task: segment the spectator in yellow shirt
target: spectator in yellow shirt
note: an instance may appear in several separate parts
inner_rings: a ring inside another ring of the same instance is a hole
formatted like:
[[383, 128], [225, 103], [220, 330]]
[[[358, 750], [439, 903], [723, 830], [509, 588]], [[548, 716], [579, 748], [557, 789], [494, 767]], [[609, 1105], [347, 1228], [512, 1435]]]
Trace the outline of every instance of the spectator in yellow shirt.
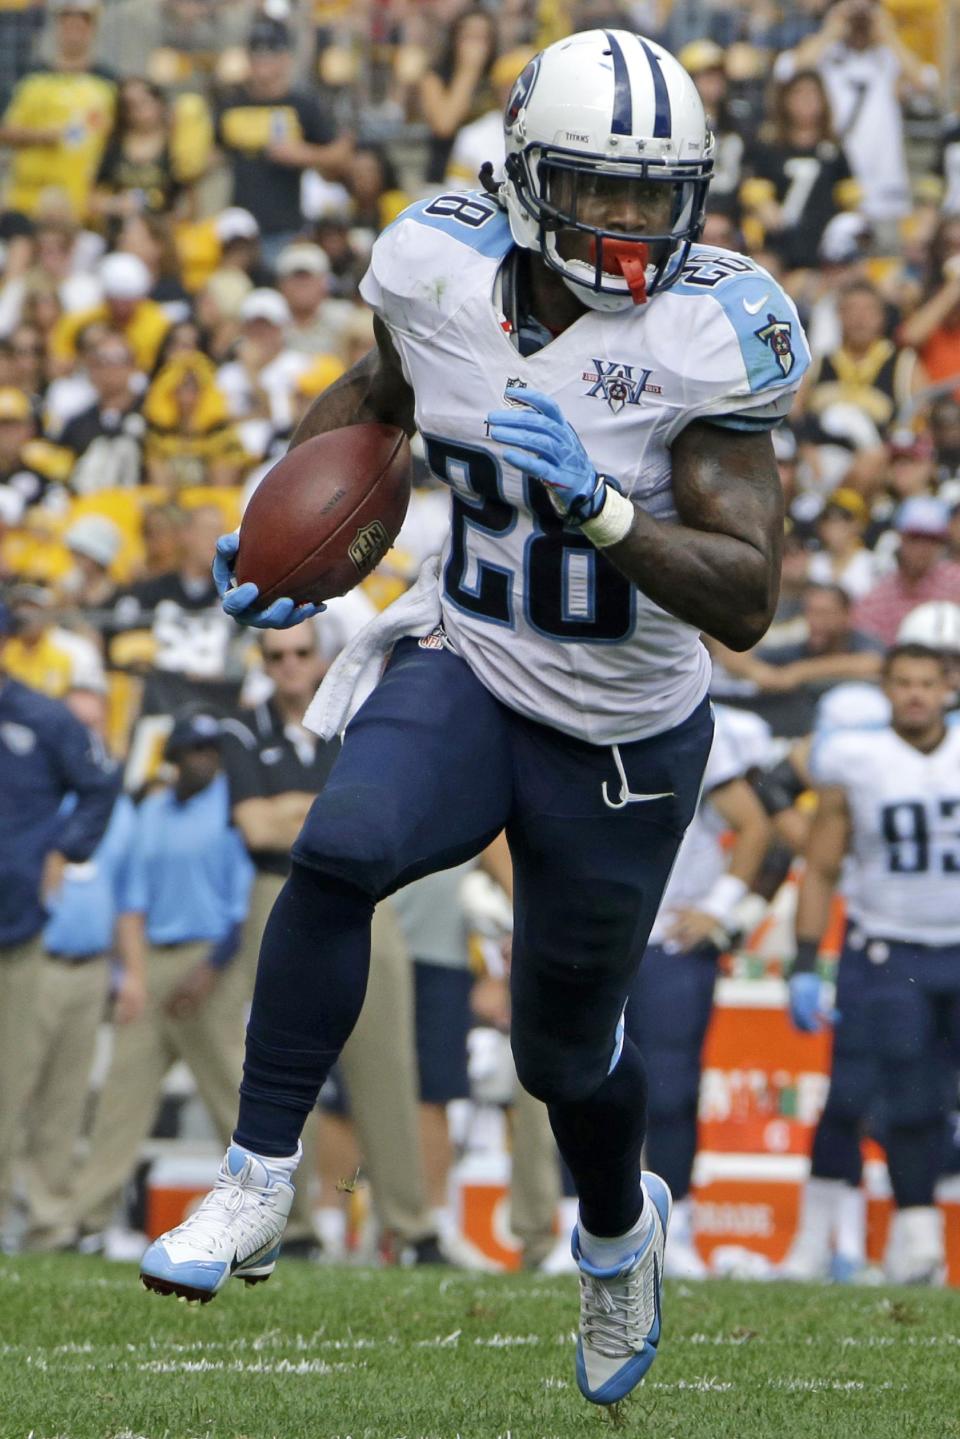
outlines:
[[90, 635], [67, 629], [55, 623], [53, 591], [42, 583], [24, 582], [12, 587], [7, 598], [16, 620], [16, 634], [8, 640], [4, 653], [4, 670], [10, 677], [53, 698], [61, 698], [81, 681], [104, 692], [106, 687], [102, 658], [98, 644]]
[[125, 252], [116, 252], [107, 256], [100, 264], [98, 274], [103, 293], [103, 301], [93, 308], [63, 315], [54, 328], [50, 342], [51, 360], [61, 371], [70, 366], [76, 358], [78, 336], [89, 325], [100, 322], [124, 335], [132, 349], [138, 369], [149, 373], [153, 368], [162, 343], [170, 327], [170, 320], [162, 306], [148, 298], [152, 282], [148, 268], [139, 257]]
[[202, 484], [231, 485], [239, 482], [251, 463], [229, 414], [228, 401], [217, 384], [215, 367], [206, 355], [198, 352], [178, 355], [163, 365], [151, 384], [142, 407], [146, 423], [145, 460], [149, 483], [173, 490], [185, 486]]
[[3, 207], [34, 216], [45, 193], [55, 189], [66, 196], [75, 220], [85, 217], [89, 195], [113, 121], [116, 91], [113, 76], [91, 63], [99, 11], [97, 0], [52, 0], [49, 7], [54, 16], [55, 57], [50, 67], [29, 73], [16, 88], [0, 126], [0, 144], [14, 150]]

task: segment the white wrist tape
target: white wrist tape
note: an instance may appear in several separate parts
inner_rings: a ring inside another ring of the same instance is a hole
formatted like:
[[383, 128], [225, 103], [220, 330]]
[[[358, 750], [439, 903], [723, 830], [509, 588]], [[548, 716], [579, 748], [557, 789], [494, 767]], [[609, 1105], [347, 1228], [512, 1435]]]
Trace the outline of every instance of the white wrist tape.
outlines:
[[608, 483], [603, 505], [598, 515], [584, 522], [580, 527], [582, 533], [599, 549], [608, 547], [621, 541], [629, 531], [634, 521], [634, 508], [632, 502]]
[[728, 924], [737, 905], [749, 892], [748, 886], [740, 879], [725, 873], [717, 879], [708, 893], [702, 900], [697, 901], [695, 908], [712, 916], [725, 928]]

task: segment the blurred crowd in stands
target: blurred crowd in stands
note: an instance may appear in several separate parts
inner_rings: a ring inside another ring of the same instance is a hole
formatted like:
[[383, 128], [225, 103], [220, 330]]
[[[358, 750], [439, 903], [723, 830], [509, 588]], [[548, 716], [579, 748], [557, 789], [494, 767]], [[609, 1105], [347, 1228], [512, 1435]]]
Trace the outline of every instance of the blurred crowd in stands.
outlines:
[[[80, 1027], [76, 996], [44, 1039], [47, 1059], [0, 1099], [5, 1136], [29, 1104], [38, 1151], [27, 1164], [29, 1222], [41, 1247], [102, 1224], [152, 1122], [166, 1070], [185, 1058], [219, 1128], [226, 1126], [257, 941], [239, 934], [251, 905], [261, 922], [286, 849], [331, 760], [299, 723], [313, 688], [345, 640], [408, 585], [445, 536], [445, 499], [418, 455], [411, 517], [384, 567], [315, 626], [256, 641], [221, 614], [209, 569], [216, 535], [237, 525], [245, 503], [311, 401], [370, 347], [373, 325], [357, 291], [374, 238], [410, 201], [446, 188], [473, 188], [483, 161], [503, 167], [500, 115], [512, 83], [534, 51], [573, 30], [608, 24], [634, 28], [667, 44], [695, 78], [718, 143], [705, 240], [757, 258], [794, 296], [816, 357], [791, 418], [773, 436], [787, 505], [783, 590], [774, 626], [755, 652], [738, 656], [714, 646], [715, 698], [761, 716], [775, 745], [808, 734], [825, 691], [842, 682], [876, 683], [883, 653], [912, 609], [931, 600], [960, 605], [960, 118], [960, 21], [939, 0], [486, 0], [32, 0], [0, 7], [0, 581], [3, 676], [68, 708], [99, 737], [126, 795], [104, 840], [105, 917], [74, 952], [71, 926], [54, 931], [64, 875], [43, 871], [48, 927], [25, 936], [0, 902], [0, 958], [36, 941], [47, 962], [92, 958], [82, 1042], [59, 1089], [44, 1068]], [[381, 946], [447, 969], [457, 980], [405, 979], [402, 1003], [427, 1015], [409, 1031], [411, 1096], [419, 1083], [433, 1178], [383, 1180], [385, 1227], [430, 1258], [451, 1140], [436, 1111], [467, 1094], [466, 1034], [474, 1020], [500, 1030], [508, 1023], [496, 955], [506, 926], [488, 892], [473, 910], [461, 903], [460, 877], [419, 907], [415, 896]], [[128, 1114], [131, 1085], [148, 1095], [122, 1135], [103, 1108], [93, 1136], [100, 1176], [44, 1167], [49, 1113], [59, 1107], [68, 1138], [85, 1127], [85, 1075], [109, 991], [118, 1035], [154, 1003], [157, 1024], [126, 1061], [140, 1066], [136, 1082], [114, 1069], [114, 1103]], [[229, 970], [236, 1029], [214, 1046], [201, 1019], [219, 969]], [[358, 1152], [329, 1105], [326, 1194]], [[144, 989], [143, 956], [171, 946], [181, 955], [160, 997]], [[16, 867], [20, 811], [0, 822], [0, 874]], [[163, 805], [168, 795], [199, 807], [192, 849]], [[363, 1058], [355, 1064], [353, 1111], [384, 1115], [384, 1096], [364, 1097]], [[468, 929], [483, 937], [488, 966], [471, 995]], [[70, 765], [51, 762], [56, 809], [73, 788]], [[17, 754], [19, 722], [0, 712], [0, 737]], [[489, 885], [509, 890], [501, 856], [491, 857]], [[114, 916], [138, 913], [140, 932], [115, 933]], [[90, 855], [53, 843], [74, 872]], [[239, 833], [249, 868], [223, 858]], [[196, 891], [196, 902], [173, 919], [174, 895]], [[407, 1145], [409, 1111], [386, 1127]], [[440, 1033], [457, 1053], [430, 1061]], [[63, 995], [60, 969], [46, 985]]]

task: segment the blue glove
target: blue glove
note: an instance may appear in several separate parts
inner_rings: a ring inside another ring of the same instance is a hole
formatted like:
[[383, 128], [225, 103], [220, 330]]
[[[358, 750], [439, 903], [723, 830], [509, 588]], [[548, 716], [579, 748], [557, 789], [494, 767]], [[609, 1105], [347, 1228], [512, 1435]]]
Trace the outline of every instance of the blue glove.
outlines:
[[326, 610], [325, 604], [307, 604], [296, 606], [291, 598], [279, 598], [260, 612], [254, 608], [259, 595], [258, 587], [252, 581], [237, 586], [234, 575], [234, 566], [239, 543], [239, 534], [231, 533], [218, 537], [212, 569], [214, 581], [225, 613], [238, 623], [249, 627], [283, 629], [289, 628]]
[[527, 407], [490, 412], [487, 420], [491, 439], [517, 448], [505, 449], [504, 458], [518, 469], [539, 479], [547, 488], [555, 507], [560, 515], [578, 525], [595, 517], [604, 505], [607, 481], [598, 475], [575, 430], [566, 420], [556, 402], [547, 396], [528, 388], [511, 388], [504, 393]]
[[807, 972], [790, 975], [788, 983], [790, 1016], [794, 1027], [802, 1032], [814, 1033], [835, 1022], [838, 1017], [837, 1011], [824, 1009], [822, 1003], [823, 984], [818, 974]]

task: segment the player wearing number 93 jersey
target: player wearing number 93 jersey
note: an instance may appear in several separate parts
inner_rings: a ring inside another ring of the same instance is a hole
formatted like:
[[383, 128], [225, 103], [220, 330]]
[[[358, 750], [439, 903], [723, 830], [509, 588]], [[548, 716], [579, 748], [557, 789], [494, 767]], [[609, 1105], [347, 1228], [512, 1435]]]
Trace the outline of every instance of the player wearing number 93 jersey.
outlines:
[[[891, 725], [835, 731], [814, 742], [810, 762], [819, 797], [797, 907], [797, 958], [790, 983], [792, 1008], [814, 1028], [820, 984], [813, 967], [843, 856], [849, 854], [856, 920], [848, 933], [838, 967], [834, 1046], [835, 1072], [815, 1155], [820, 1180], [846, 1177], [833, 1171], [859, 1138], [859, 1125], [877, 1091], [882, 1096], [890, 1177], [899, 1212], [899, 1242], [888, 1251], [888, 1275], [899, 1283], [937, 1277], [943, 1262], [942, 1218], [934, 1207], [934, 1187], [941, 1167], [946, 1095], [960, 1058], [960, 727], [944, 722], [951, 691], [945, 656], [921, 645], [903, 643], [888, 652], [883, 686], [891, 705]], [[837, 1064], [843, 1065], [843, 1093], [835, 1092]], [[820, 1208], [828, 1202], [821, 1188]]]
[[[229, 1278], [266, 1279], [278, 1255], [303, 1120], [358, 1017], [366, 983], [372, 905], [406, 882], [476, 854], [505, 828], [513, 861], [512, 1043], [521, 1083], [543, 1102], [577, 1187], [581, 1215], [572, 1240], [582, 1287], [576, 1375], [583, 1395], [601, 1405], [622, 1399], [651, 1367], [661, 1337], [660, 1280], [671, 1199], [663, 1179], [640, 1170], [647, 1090], [642, 1058], [621, 1023], [625, 1001], [682, 836], [694, 813], [712, 735], [702, 630], [742, 650], [764, 634], [777, 600], [783, 501], [768, 430], [786, 412], [809, 359], [794, 309], [771, 278], [743, 256], [698, 245], [714, 148], [692, 79], [662, 47], [629, 32], [593, 30], [551, 45], [519, 75], [505, 112], [506, 181], [412, 206], [377, 240], [362, 291], [375, 312], [376, 349], [313, 404], [293, 440], [371, 420], [422, 430], [431, 468], [452, 489], [452, 524], [438, 585], [429, 576], [330, 673], [320, 708], [379, 634], [397, 641], [378, 685], [347, 727], [340, 755], [292, 850], [292, 873], [266, 925], [248, 1031], [239, 1123], [216, 1188], [185, 1223], [150, 1247], [140, 1270], [149, 1287], [203, 1300]], [[283, 599], [260, 612], [254, 585], [229, 588], [233, 539], [223, 540], [215, 569], [227, 611], [246, 624], [289, 625], [310, 615]]]

